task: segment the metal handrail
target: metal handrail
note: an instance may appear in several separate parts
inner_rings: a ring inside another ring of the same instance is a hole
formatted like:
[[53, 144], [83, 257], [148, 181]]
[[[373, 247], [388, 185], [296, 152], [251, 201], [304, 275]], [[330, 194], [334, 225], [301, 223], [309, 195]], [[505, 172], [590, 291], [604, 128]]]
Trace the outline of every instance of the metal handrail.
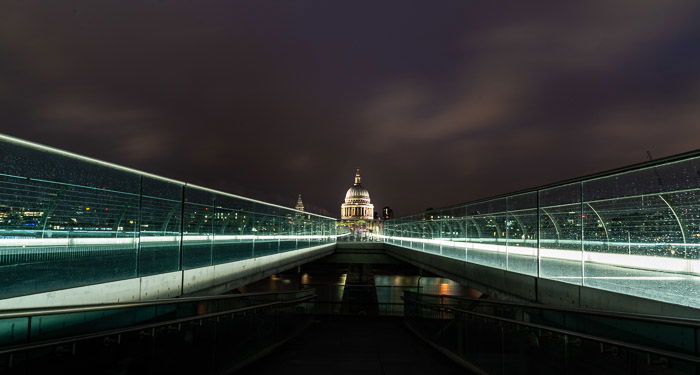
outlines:
[[497, 301], [459, 296], [453, 296], [424, 293], [420, 293], [420, 295], [432, 297], [436, 297], [467, 301], [477, 303], [484, 303], [496, 305], [506, 305], [546, 310], [594, 315], [613, 318], [623, 318], [649, 322], [670, 324], [679, 326], [683, 326], [691, 328], [700, 329], [700, 320], [687, 318], [680, 318], [665, 316], [660, 316], [641, 314], [626, 312], [613, 312], [601, 310], [560, 306], [530, 303], [525, 302]]
[[[258, 203], [273, 207], [279, 208], [298, 213], [308, 214], [318, 217], [335, 220], [337, 219], [322, 215], [305, 211], [300, 211], [296, 209], [262, 201], [247, 197], [203, 187], [190, 183], [173, 179], [109, 162], [93, 158], [67, 151], [17, 138], [4, 134], [0, 134], [0, 141], [2, 141], [44, 152], [55, 154], [107, 168], [114, 169], [141, 176], [160, 180], [180, 185], [186, 187], [200, 189], [227, 196], [248, 201], [254, 203]], [[29, 179], [39, 181], [42, 179]], [[57, 182], [49, 181], [53, 183]]]
[[408, 298], [411, 302], [419, 304], [435, 310], [445, 310], [462, 313], [482, 318], [495, 320], [532, 328], [544, 330], [561, 334], [590, 340], [609, 345], [624, 347], [633, 350], [649, 353], [660, 356], [669, 357], [700, 364], [700, 357], [665, 350], [657, 349], [641, 345], [633, 344], [617, 340], [604, 338], [599, 336], [589, 335], [563, 329], [555, 328], [538, 324], [530, 323], [473, 312], [444, 305], [427, 303], [410, 298]]
[[278, 301], [228, 310], [220, 312], [198, 315], [191, 317], [177, 319], [161, 322], [132, 326], [129, 327], [103, 331], [87, 334], [73, 336], [66, 338], [43, 341], [29, 344], [26, 344], [0, 349], [0, 355], [20, 351], [71, 343], [83, 340], [92, 339], [101, 337], [117, 335], [129, 332], [151, 329], [205, 319], [252, 310], [279, 305], [293, 304], [302, 302], [316, 298], [315, 294], [286, 301]]
[[36, 315], [50, 315], [77, 312], [75, 313], [125, 308], [154, 306], [166, 304], [177, 304], [190, 302], [215, 300], [219, 299], [224, 300], [265, 295], [293, 294], [301, 292], [298, 290], [294, 291], [263, 292], [229, 295], [208, 296], [194, 297], [171, 298], [142, 302], [131, 302], [117, 303], [99, 304], [77, 305], [63, 306], [52, 308], [35, 308], [11, 310], [3, 310], [0, 313], [0, 319], [28, 317]]

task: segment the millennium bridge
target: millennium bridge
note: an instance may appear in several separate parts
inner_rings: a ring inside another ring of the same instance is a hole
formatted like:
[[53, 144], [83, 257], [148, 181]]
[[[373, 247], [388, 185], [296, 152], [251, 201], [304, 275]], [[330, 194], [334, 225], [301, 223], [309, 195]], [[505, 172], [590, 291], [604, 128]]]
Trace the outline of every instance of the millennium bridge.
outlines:
[[[337, 227], [336, 219], [210, 189], [5, 136], [0, 139], [0, 372], [37, 373], [61, 367], [90, 373], [97, 366], [112, 371], [116, 363], [137, 363], [129, 372], [241, 372], [263, 355], [282, 355], [287, 341], [300, 336], [317, 319], [334, 311], [319, 309], [320, 295], [311, 287], [292, 292], [230, 294], [233, 290], [296, 267], [320, 262], [373, 263], [385, 258], [481, 291], [482, 298], [457, 297], [404, 289], [398, 314], [412, 333], [446, 356], [441, 358], [473, 373], [588, 373], [592, 371], [628, 373], [700, 373], [700, 152], [693, 152], [491, 198], [435, 209], [386, 221], [371, 242], [350, 242], [350, 233]], [[345, 323], [381, 330], [392, 322], [362, 315]], [[269, 368], [258, 373], [286, 371], [291, 367]], [[322, 342], [322, 334], [317, 332], [308, 342]], [[401, 373], [412, 373], [408, 364]]]

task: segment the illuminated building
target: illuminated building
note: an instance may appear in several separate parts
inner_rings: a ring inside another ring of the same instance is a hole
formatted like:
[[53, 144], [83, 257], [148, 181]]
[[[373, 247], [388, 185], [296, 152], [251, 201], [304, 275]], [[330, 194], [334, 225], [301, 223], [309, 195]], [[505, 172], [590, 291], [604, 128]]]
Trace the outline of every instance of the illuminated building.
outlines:
[[361, 181], [360, 170], [357, 168], [355, 176], [354, 183], [347, 191], [344, 202], [341, 206], [341, 220], [365, 220], [369, 221], [373, 220], [374, 206], [371, 202], [368, 190], [361, 185]]
[[392, 218], [394, 216], [393, 211], [389, 206], [385, 206], [382, 210], [382, 220], [388, 220]]
[[300, 211], [304, 211], [304, 206], [302, 201], [301, 194], [299, 194], [298, 197], [295, 207], [295, 209]]

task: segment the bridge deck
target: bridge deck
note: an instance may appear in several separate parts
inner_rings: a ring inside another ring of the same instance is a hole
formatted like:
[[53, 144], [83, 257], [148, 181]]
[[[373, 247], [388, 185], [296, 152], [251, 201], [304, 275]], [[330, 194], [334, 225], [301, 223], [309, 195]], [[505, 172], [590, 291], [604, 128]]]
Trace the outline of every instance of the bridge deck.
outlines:
[[240, 374], [286, 374], [284, 375], [323, 373], [342, 375], [405, 374], [464, 374], [465, 370], [419, 339], [406, 328], [400, 318], [357, 316], [324, 316], [318, 318], [316, 322], [299, 336], [292, 340], [264, 359], [243, 370]]

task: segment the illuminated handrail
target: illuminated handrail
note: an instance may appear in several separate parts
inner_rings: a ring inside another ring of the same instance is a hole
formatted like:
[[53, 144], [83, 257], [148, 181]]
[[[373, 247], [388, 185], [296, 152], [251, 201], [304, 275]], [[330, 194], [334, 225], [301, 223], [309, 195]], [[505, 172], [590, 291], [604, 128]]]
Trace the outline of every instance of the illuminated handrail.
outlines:
[[[700, 169], [700, 150], [689, 153], [526, 190], [437, 209], [385, 221], [381, 239], [389, 244], [515, 272], [700, 308]], [[634, 282], [640, 280], [659, 281], [655, 284]]]
[[205, 267], [288, 252], [331, 246], [337, 240], [336, 219], [215, 190], [105, 162], [0, 134], [0, 147], [3, 152], [3, 162], [0, 166], [0, 273], [7, 275], [6, 284], [0, 291], [0, 299], [12, 297]]

